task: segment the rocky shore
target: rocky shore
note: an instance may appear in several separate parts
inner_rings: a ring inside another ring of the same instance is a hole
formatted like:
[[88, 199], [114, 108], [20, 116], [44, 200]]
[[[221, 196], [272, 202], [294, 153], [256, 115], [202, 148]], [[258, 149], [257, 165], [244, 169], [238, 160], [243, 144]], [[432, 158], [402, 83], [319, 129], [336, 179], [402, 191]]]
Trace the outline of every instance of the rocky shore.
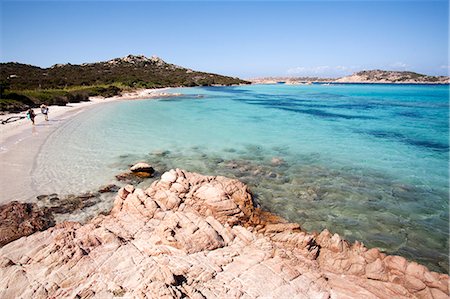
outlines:
[[55, 222], [52, 214], [50, 210], [45, 208], [39, 208], [36, 204], [28, 203], [21, 203], [14, 201], [0, 207], [0, 246], [5, 245], [21, 237], [30, 235], [37, 231], [41, 231], [46, 229], [55, 225]]
[[375, 248], [369, 249], [359, 242], [351, 244], [326, 230], [319, 233], [305, 233], [300, 226], [257, 208], [248, 187], [240, 181], [219, 176], [206, 176], [177, 169], [165, 173], [145, 191], [129, 185], [118, 190], [112, 211], [107, 215], [100, 215], [83, 225], [76, 222], [64, 222], [44, 231], [20, 238], [0, 248], [0, 298], [46, 298], [50, 297], [91, 298], [135, 297], [142, 298], [398, 298], [449, 298], [449, 276], [430, 271], [425, 267], [399, 256], [387, 256]]

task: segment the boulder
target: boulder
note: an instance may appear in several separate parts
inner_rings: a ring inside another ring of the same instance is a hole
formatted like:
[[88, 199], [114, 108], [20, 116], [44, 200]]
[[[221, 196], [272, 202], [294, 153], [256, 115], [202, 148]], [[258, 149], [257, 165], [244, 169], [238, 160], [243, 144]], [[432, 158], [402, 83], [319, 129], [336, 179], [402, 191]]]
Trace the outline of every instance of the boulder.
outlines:
[[0, 247], [22, 237], [30, 235], [37, 231], [41, 231], [47, 229], [55, 224], [52, 213], [47, 209], [40, 209], [36, 204], [26, 203], [21, 203], [14, 201], [0, 206]]
[[153, 168], [150, 164], [144, 162], [140, 162], [138, 163], [137, 163], [130, 168], [130, 171], [135, 173], [139, 173], [140, 172], [152, 174], [154, 173], [154, 169]]
[[138, 184], [145, 180], [144, 179], [152, 177], [155, 172], [155, 171], [151, 165], [147, 163], [143, 162], [138, 162], [140, 163], [137, 163], [131, 167], [129, 172], [125, 172], [115, 176], [118, 181], [124, 182], [130, 184]]

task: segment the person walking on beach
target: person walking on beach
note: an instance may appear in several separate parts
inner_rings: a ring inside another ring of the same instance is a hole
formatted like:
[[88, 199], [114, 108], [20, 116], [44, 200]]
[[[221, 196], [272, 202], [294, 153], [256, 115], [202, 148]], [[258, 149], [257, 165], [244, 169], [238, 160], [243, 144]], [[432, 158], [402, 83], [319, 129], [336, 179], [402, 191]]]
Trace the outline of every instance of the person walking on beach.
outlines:
[[27, 118], [31, 120], [32, 124], [35, 125], [35, 124], [34, 120], [36, 115], [31, 107], [27, 112]]
[[49, 109], [47, 105], [43, 104], [39, 107], [41, 108], [41, 113], [45, 116], [45, 120], [48, 121], [48, 113]]

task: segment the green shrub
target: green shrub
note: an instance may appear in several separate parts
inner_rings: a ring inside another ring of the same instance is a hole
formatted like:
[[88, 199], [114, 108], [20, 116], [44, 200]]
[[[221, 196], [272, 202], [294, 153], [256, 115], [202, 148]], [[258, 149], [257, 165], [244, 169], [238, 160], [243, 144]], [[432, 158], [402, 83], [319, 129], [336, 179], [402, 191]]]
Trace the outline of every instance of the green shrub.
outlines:
[[0, 110], [3, 111], [7, 111], [17, 113], [15, 112], [20, 112], [26, 110], [30, 108], [31, 107], [19, 101], [11, 99], [0, 99]]

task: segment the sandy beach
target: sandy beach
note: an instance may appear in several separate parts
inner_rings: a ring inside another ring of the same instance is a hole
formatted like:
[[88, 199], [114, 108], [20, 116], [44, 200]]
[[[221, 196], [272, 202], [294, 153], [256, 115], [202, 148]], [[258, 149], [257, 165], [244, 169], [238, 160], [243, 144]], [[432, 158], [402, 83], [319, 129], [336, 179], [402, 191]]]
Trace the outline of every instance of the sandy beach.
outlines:
[[122, 94], [122, 95], [109, 98], [91, 97], [89, 102], [71, 103], [65, 106], [49, 106], [49, 121], [45, 121], [44, 116], [40, 113], [40, 109], [34, 108], [36, 115], [34, 127], [26, 117], [26, 112], [4, 114], [0, 116], [0, 120], [5, 120], [10, 117], [19, 116], [25, 117], [16, 121], [0, 125], [0, 167], [2, 170], [0, 173], [0, 203], [5, 203], [12, 200], [31, 201], [39, 194], [35, 193], [33, 178], [31, 174], [36, 156], [39, 152], [41, 146], [52, 132], [78, 114], [90, 109], [96, 105], [108, 103], [113, 101], [157, 98], [166, 97], [178, 96], [178, 94], [166, 92], [171, 88], [163, 88], [159, 89], [146, 89]]

